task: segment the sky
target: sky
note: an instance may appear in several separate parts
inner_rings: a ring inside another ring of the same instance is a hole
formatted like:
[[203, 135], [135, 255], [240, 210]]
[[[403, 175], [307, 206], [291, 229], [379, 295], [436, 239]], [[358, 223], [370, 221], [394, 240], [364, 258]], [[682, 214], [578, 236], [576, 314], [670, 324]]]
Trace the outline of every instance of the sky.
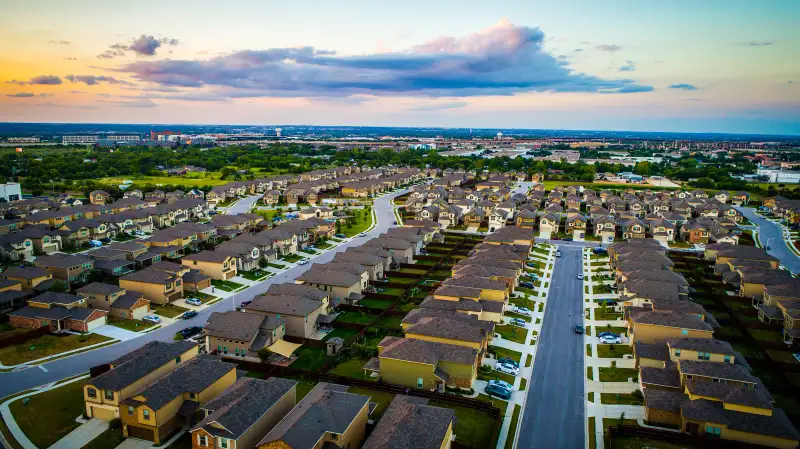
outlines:
[[800, 3], [796, 0], [673, 0], [668, 2], [645, 0], [538, 0], [496, 1], [406, 0], [402, 2], [341, 0], [263, 1], [160, 1], [114, 2], [89, 0], [59, 1], [28, 0], [4, 4], [0, 22], [0, 121], [31, 122], [360, 125], [365, 126], [473, 127], [751, 133], [800, 135], [800, 26]]

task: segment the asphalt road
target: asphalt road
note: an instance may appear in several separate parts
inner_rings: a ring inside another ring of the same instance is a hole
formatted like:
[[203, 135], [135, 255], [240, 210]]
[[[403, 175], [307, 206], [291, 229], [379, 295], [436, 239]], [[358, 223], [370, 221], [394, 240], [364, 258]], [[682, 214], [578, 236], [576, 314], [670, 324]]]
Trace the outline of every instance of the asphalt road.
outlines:
[[227, 214], [230, 215], [236, 215], [249, 212], [253, 205], [263, 196], [259, 195], [255, 195], [249, 196], [243, 198], [231, 206], [229, 208]]
[[800, 273], [800, 258], [791, 251], [787, 245], [780, 226], [770, 221], [756, 215], [753, 208], [741, 207], [734, 207], [754, 224], [758, 226], [758, 240], [765, 248], [767, 244], [771, 247], [767, 252], [771, 255], [779, 259], [781, 264], [790, 270], [794, 274]]
[[575, 324], [583, 324], [583, 283], [576, 278], [582, 269], [581, 253], [582, 247], [568, 246], [559, 246], [562, 256], [556, 259], [543, 324], [540, 332], [531, 380], [519, 433], [517, 449], [557, 448], [562, 449], [585, 449], [584, 415], [585, 411], [584, 377], [584, 342], [582, 337], [574, 333]]
[[238, 293], [232, 298], [221, 301], [200, 312], [196, 317], [161, 328], [137, 338], [28, 368], [23, 370], [0, 374], [0, 397], [4, 397], [27, 389], [86, 372], [92, 367], [111, 361], [151, 341], [172, 341], [177, 331], [190, 325], [203, 326], [211, 312], [221, 312], [232, 310], [234, 301], [238, 304], [265, 292], [271, 285], [290, 282], [306, 271], [315, 263], [324, 263], [330, 261], [337, 253], [354, 246], [358, 246], [392, 227], [395, 219], [390, 202], [394, 197], [404, 194], [405, 190], [376, 199], [373, 208], [377, 217], [377, 225], [363, 237], [353, 238], [320, 255], [309, 258], [311, 263], [295, 267]]

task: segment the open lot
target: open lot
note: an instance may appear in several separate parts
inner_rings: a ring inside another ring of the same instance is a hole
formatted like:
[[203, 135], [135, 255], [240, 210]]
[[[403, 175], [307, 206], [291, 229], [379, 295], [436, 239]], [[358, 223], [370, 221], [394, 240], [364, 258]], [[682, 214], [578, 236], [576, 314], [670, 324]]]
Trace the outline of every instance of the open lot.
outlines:
[[111, 341], [112, 339], [108, 337], [96, 334], [84, 334], [80, 335], [66, 334], [57, 335], [49, 334], [16, 345], [10, 346], [0, 349], [0, 363], [7, 366], [11, 366], [62, 353], [68, 351], [74, 350], [100, 343]]

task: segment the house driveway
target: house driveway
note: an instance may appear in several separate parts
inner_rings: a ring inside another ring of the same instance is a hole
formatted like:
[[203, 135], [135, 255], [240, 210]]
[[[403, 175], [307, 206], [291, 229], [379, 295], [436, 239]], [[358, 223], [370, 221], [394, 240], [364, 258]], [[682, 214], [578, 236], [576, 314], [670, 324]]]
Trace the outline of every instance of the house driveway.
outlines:
[[83, 447], [102, 433], [109, 427], [109, 422], [99, 419], [93, 418], [81, 425], [51, 446], [49, 449], [71, 449]]
[[140, 336], [139, 333], [124, 329], [113, 325], [107, 324], [94, 329], [92, 332], [101, 335], [105, 336], [122, 341], [126, 341]]
[[143, 440], [134, 438], [126, 438], [121, 444], [116, 447], [116, 449], [150, 449], [153, 445], [152, 441]]

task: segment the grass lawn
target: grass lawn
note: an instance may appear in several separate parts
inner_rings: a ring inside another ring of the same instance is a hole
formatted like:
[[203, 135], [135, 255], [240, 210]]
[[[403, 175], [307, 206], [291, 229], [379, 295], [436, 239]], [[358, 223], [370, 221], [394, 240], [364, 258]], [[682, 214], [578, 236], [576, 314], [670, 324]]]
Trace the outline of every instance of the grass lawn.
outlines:
[[606, 448], [611, 449], [639, 449], [643, 448], [672, 449], [700, 449], [705, 446], [699, 445], [688, 445], [685, 443], [677, 444], [648, 438], [624, 436], [625, 437], [615, 437]]
[[378, 379], [367, 376], [362, 368], [368, 361], [368, 359], [353, 359], [341, 363], [331, 370], [330, 372], [337, 375], [360, 379], [374, 381]]
[[399, 296], [403, 295], [406, 291], [406, 289], [402, 288], [378, 287], [380, 288], [377, 288], [378, 293], [384, 294], [388, 295]]
[[11, 366], [39, 359], [45, 357], [59, 354], [67, 351], [79, 349], [92, 345], [113, 340], [111, 338], [96, 334], [73, 335], [69, 334], [56, 335], [48, 334], [19, 344], [10, 346], [0, 349], [0, 363], [7, 366]]
[[[114, 429], [108, 428], [97, 437], [81, 448], [84, 449], [106, 449], [115, 448], [126, 439], [122, 435], [122, 431], [118, 428]], [[191, 442], [189, 442], [190, 446], [191, 446]]]
[[299, 252], [310, 255], [316, 255], [319, 253], [311, 249], [306, 248], [304, 249], [298, 249]]
[[303, 398], [317, 385], [317, 381], [299, 381], [296, 387], [296, 400], [299, 402]]
[[354, 312], [348, 312], [350, 311], [339, 314], [336, 319], [338, 321], [352, 323], [365, 324], [365, 325], [370, 323], [377, 317], [374, 315], [364, 313]]
[[411, 285], [412, 284], [416, 284], [420, 280], [418, 279], [413, 278], [395, 277], [389, 277], [389, 278], [388, 282], [392, 283], [407, 284]]
[[596, 449], [597, 445], [596, 438], [596, 417], [588, 417], [588, 429], [589, 449]]
[[781, 333], [777, 331], [757, 329], [748, 329], [748, 331], [754, 339], [761, 341], [782, 343], [783, 341]]
[[510, 303], [520, 307], [525, 307], [532, 311], [534, 310], [536, 303], [537, 302], [523, 297], [515, 297], [510, 299]]
[[320, 368], [325, 364], [327, 356], [325, 350], [320, 348], [313, 348], [305, 346], [299, 349], [296, 353], [298, 357], [290, 366], [293, 368], [311, 371], [315, 371]]
[[245, 285], [231, 281], [219, 280], [212, 280], [212, 286], [219, 289], [224, 291], [231, 292], [237, 290]]
[[632, 354], [632, 347], [622, 344], [611, 345], [609, 344], [598, 344], [597, 346], [598, 358], [621, 358], [625, 355]]
[[385, 329], [392, 328], [400, 328], [403, 317], [388, 315], [384, 315], [374, 326]]
[[625, 368], [599, 367], [599, 372], [600, 382], [625, 382], [631, 377], [635, 383], [638, 381], [638, 369]]
[[427, 270], [423, 269], [407, 268], [402, 268], [398, 271], [402, 273], [414, 274], [423, 275], [427, 273]]
[[525, 364], [525, 367], [530, 367], [532, 363], [532, 359], [533, 361], [532, 355], [529, 354], [527, 357]]
[[380, 309], [388, 309], [394, 301], [376, 299], [372, 298], [364, 298], [358, 302], [358, 305], [371, 308]]
[[521, 380], [520, 387], [520, 391], [525, 391], [527, 386], [527, 380], [526, 378], [522, 378]]
[[241, 272], [237, 274], [242, 277], [251, 281], [259, 281], [265, 278], [269, 273], [265, 271], [257, 270]]
[[590, 344], [586, 344], [586, 355], [590, 357], [592, 356], [592, 345]]
[[617, 417], [615, 418], [603, 418], [603, 424], [604, 434], [608, 434], [608, 427], [616, 425], [635, 426], [639, 426], [637, 420], [633, 419], [627, 419], [621, 420]]
[[[513, 318], [517, 318], [530, 323], [531, 321], [531, 317], [513, 312], [508, 311], [510, 312], [506, 312], [505, 316]], [[539, 322], [539, 318], [537, 318], [537, 323]]]
[[503, 339], [513, 341], [519, 343], [524, 344], [527, 333], [527, 329], [521, 328], [515, 326], [507, 325], [500, 325], [495, 327], [495, 331], [501, 335]]
[[204, 293], [200, 292], [187, 292], [186, 296], [191, 297], [193, 297], [199, 299], [204, 304], [209, 302], [214, 301], [219, 299], [219, 297]]
[[492, 447], [492, 436], [494, 428], [494, 420], [490, 419], [487, 413], [474, 409], [435, 401], [431, 401], [428, 405], [453, 409], [457, 418], [455, 427], [456, 441], [474, 449], [483, 449]]
[[482, 401], [491, 402], [493, 406], [499, 409], [504, 412], [508, 404], [507, 402], [499, 398], [484, 393], [480, 393], [477, 398]]
[[516, 403], [514, 409], [512, 416], [510, 424], [509, 431], [505, 444], [505, 449], [514, 449], [514, 440], [518, 423], [521, 407]]
[[505, 357], [509, 358], [519, 363], [521, 362], [521, 353], [519, 352], [508, 349], [495, 346], [490, 346], [488, 351], [494, 353], [498, 359]]
[[613, 312], [613, 309], [609, 308], [604, 309], [603, 307], [595, 308], [595, 320], [602, 320], [600, 321], [609, 320], [616, 320], [622, 318], [622, 313]]
[[478, 373], [477, 377], [479, 380], [483, 380], [487, 381], [492, 380], [501, 380], [513, 385], [516, 377], [497, 371], [493, 370], [493, 371], [486, 373]]
[[31, 331], [31, 329], [23, 328], [16, 328], [12, 326], [8, 323], [2, 323], [0, 326], [0, 337], [6, 338], [15, 335], [19, 334], [23, 334]]
[[356, 336], [358, 333], [358, 331], [354, 329], [340, 328], [336, 328], [326, 335], [324, 339], [326, 341], [332, 338], [336, 337], [340, 337], [346, 341], [351, 338]]
[[83, 397], [83, 385], [85, 381], [76, 381], [49, 391], [29, 397], [26, 405], [21, 398], [10, 405], [10, 410], [20, 428], [37, 447], [44, 448], [49, 447], [80, 425], [74, 420], [85, 412]]
[[150, 307], [153, 312], [159, 315], [166, 317], [173, 318], [179, 316], [190, 309], [185, 308], [175, 305], [170, 304], [164, 305], [155, 304], [151, 303]]
[[628, 405], [643, 405], [643, 402], [641, 396], [637, 396], [633, 394], [625, 394], [605, 393], [601, 393], [601, 404]]
[[793, 364], [800, 364], [800, 363], [792, 354], [792, 352], [788, 351], [770, 350], [766, 350], [768, 355], [772, 360], [784, 363]]
[[275, 262], [270, 262], [266, 264], [268, 267], [278, 269], [282, 269], [286, 268], [286, 265]]
[[586, 369], [587, 379], [592, 380], [593, 380], [593, 368], [589, 366], [587, 366]]
[[279, 257], [280, 260], [286, 261], [292, 263], [293, 263], [297, 262], [305, 257], [295, 254], [291, 254], [291, 253]]
[[325, 250], [333, 247], [333, 245], [328, 243], [318, 243], [314, 245], [319, 249]]
[[114, 317], [109, 317], [108, 324], [125, 329], [130, 331], [137, 332], [153, 327], [155, 324], [139, 320], [127, 319], [122, 319]]
[[359, 209], [357, 210], [353, 210], [353, 219], [351, 219], [350, 223], [341, 227], [342, 233], [349, 237], [351, 237], [363, 232], [372, 225], [373, 218], [372, 217], [372, 213], [367, 214], [364, 209]]

